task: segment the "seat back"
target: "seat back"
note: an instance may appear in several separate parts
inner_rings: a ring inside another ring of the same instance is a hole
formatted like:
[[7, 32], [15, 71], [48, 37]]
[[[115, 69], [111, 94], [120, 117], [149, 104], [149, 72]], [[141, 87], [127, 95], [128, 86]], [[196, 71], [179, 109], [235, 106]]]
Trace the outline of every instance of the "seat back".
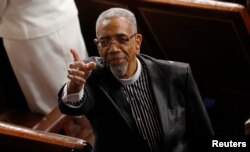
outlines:
[[245, 128], [245, 135], [250, 135], [250, 118], [248, 118], [245, 122], [244, 126]]
[[42, 120], [37, 123], [33, 128], [33, 129], [47, 131], [45, 132], [50, 132], [57, 133], [61, 131], [64, 127], [64, 126], [68, 126], [67, 125], [72, 118], [71, 117], [61, 113], [58, 106], [56, 106], [52, 111], [42, 118]]
[[56, 133], [65, 135], [82, 139], [86, 140], [90, 145], [93, 145], [94, 143], [94, 135], [92, 127], [90, 123], [86, 117], [84, 116], [75, 117], [66, 115], [61, 113], [59, 108], [57, 105], [52, 111], [43, 117], [41, 121], [39, 121], [35, 126], [34, 124], [33, 129], [40, 130], [42, 131]]

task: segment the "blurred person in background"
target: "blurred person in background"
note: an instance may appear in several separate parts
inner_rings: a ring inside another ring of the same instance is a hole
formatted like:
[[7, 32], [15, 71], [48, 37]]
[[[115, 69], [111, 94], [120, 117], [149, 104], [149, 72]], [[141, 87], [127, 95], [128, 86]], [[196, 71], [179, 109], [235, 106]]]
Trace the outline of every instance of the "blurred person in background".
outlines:
[[64, 82], [67, 81], [67, 72], [68, 64], [72, 61], [72, 57], [69, 51], [71, 47], [73, 47], [78, 50], [79, 55], [83, 58], [88, 56], [83, 37], [81, 32], [78, 15], [78, 11], [74, 0], [0, 0], [0, 37], [2, 37], [5, 49], [13, 70], [31, 111], [36, 113], [47, 114], [57, 105], [57, 92]]

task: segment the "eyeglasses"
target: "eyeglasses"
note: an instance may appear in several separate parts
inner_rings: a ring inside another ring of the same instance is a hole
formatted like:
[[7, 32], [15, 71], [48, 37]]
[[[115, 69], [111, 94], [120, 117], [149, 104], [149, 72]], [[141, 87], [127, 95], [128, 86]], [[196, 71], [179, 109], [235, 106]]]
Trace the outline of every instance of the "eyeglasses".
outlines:
[[98, 39], [93, 40], [95, 41], [96, 45], [98, 45], [104, 48], [105, 47], [109, 46], [113, 41], [114, 39], [117, 43], [122, 44], [127, 44], [131, 39], [132, 38], [135, 36], [136, 36], [137, 33], [132, 34], [134, 35], [128, 36], [124, 34], [116, 34], [113, 38], [109, 37], [105, 37]]

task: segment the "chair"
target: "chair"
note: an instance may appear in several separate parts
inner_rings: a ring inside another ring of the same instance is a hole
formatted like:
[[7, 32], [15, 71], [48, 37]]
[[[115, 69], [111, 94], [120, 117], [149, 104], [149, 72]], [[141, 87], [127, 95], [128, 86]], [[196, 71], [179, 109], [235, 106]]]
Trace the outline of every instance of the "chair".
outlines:
[[244, 125], [245, 129], [245, 135], [250, 135], [250, 118], [247, 120], [246, 120]]
[[46, 131], [44, 132], [60, 133], [65, 135], [82, 139], [86, 140], [90, 145], [93, 145], [94, 143], [94, 136], [93, 131], [91, 125], [88, 120], [85, 116], [75, 117], [69, 116], [61, 113], [58, 106], [56, 106], [50, 113], [45, 116], [35, 125], [34, 125], [32, 129]]

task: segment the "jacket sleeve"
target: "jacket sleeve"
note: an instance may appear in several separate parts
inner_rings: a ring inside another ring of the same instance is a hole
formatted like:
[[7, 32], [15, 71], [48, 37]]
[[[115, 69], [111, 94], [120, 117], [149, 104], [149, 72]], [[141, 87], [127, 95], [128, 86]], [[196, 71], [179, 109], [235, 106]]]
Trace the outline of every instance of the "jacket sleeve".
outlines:
[[94, 101], [92, 93], [88, 86], [86, 85], [84, 89], [84, 94], [80, 101], [76, 101], [77, 105], [75, 105], [67, 104], [67, 100], [65, 103], [62, 98], [63, 94], [63, 90], [66, 84], [60, 89], [60, 90], [58, 94], [58, 104], [60, 111], [64, 114], [75, 116], [86, 114], [94, 105]]
[[[187, 119], [187, 129], [188, 135], [191, 139], [191, 143], [192, 147], [203, 147], [205, 148], [210, 143], [210, 139], [214, 134], [214, 132], [211, 124], [210, 119], [202, 99], [199, 92], [198, 88], [192, 74], [190, 66], [188, 65], [187, 69], [186, 84], [186, 93]], [[203, 146], [198, 146], [202, 144]]]

